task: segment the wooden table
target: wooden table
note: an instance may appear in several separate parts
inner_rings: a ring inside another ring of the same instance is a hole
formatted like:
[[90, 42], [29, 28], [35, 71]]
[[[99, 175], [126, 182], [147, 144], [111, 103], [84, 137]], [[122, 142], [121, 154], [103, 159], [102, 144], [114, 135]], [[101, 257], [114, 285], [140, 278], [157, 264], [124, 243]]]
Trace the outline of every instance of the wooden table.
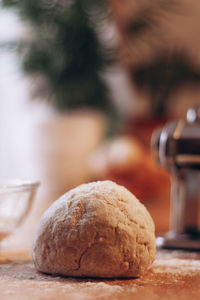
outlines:
[[34, 300], [40, 299], [43, 300], [58, 300], [62, 299], [72, 300], [107, 299], [112, 300], [135, 299], [139, 300], [149, 299], [147, 300], [156, 299], [177, 299], [181, 300], [188, 299], [192, 300], [200, 299], [200, 253], [193, 252], [173, 251], [160, 250], [157, 254], [157, 259], [147, 273], [140, 278], [123, 280], [122, 279], [112, 280], [87, 279], [56, 277], [40, 273], [36, 271], [30, 257], [29, 252], [5, 252], [0, 254], [0, 300], [14, 299], [21, 300], [25, 299]]

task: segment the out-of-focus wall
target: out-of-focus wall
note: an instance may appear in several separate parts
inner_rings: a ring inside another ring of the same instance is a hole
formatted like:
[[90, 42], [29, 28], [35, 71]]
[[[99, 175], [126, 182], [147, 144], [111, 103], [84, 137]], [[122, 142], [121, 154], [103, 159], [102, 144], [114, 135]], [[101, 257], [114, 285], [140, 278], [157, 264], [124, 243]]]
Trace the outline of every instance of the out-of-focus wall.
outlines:
[[[29, 102], [30, 97], [29, 90], [30, 84], [20, 71], [18, 54], [13, 51], [9, 51], [5, 48], [1, 47], [0, 50], [0, 176], [9, 176], [27, 178], [38, 178], [40, 173], [40, 167], [37, 161], [36, 150], [37, 145], [36, 140], [37, 127], [44, 119], [48, 119], [52, 112], [48, 106], [37, 102]], [[2, 10], [4, 11], [0, 11], [0, 43], [9, 42], [13, 42], [24, 33], [24, 29], [15, 14]]]

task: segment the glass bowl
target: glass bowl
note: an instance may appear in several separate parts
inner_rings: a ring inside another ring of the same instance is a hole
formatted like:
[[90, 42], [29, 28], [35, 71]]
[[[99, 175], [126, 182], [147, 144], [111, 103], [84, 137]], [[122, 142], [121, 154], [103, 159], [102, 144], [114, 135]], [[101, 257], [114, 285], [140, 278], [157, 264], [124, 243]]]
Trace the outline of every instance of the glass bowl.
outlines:
[[0, 241], [7, 237], [8, 235], [12, 233], [15, 228], [20, 224], [27, 215], [30, 210], [36, 191], [39, 185], [39, 182], [35, 182], [27, 180], [0, 178]]

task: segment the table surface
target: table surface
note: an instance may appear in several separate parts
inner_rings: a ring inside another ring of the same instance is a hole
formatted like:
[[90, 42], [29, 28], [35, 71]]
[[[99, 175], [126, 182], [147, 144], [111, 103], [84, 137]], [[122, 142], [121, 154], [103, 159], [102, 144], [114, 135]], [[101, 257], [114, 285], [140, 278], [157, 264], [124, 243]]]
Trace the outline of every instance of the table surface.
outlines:
[[41, 299], [43, 300], [48, 299], [65, 299], [69, 300], [106, 299], [112, 300], [123, 299], [149, 299], [188, 299], [192, 300], [200, 299], [200, 253], [192, 252], [158, 250], [157, 257], [154, 263], [144, 276], [136, 279], [119, 279], [113, 280], [70, 278], [48, 275], [40, 273], [36, 271], [32, 262], [28, 251], [20, 252], [4, 252], [0, 253], [0, 299], [15, 299], [19, 300], [28, 299], [32, 300]]

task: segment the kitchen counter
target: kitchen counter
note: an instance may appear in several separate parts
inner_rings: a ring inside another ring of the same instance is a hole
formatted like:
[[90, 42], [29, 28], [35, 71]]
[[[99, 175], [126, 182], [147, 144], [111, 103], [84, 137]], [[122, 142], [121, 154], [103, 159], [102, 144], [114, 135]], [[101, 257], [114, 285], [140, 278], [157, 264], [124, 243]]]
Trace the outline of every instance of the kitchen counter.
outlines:
[[132, 299], [142, 300], [147, 299], [171, 299], [192, 300], [200, 299], [200, 253], [179, 251], [158, 250], [156, 260], [150, 269], [142, 277], [134, 279], [118, 279], [114, 280], [70, 278], [48, 275], [37, 272], [35, 269], [28, 251], [14, 252], [0, 252], [0, 300], [14, 299], [19, 300], [27, 299], [56, 300], [65, 299], [69, 300], [106, 299], [112, 300], [123, 299], [127, 300]]

